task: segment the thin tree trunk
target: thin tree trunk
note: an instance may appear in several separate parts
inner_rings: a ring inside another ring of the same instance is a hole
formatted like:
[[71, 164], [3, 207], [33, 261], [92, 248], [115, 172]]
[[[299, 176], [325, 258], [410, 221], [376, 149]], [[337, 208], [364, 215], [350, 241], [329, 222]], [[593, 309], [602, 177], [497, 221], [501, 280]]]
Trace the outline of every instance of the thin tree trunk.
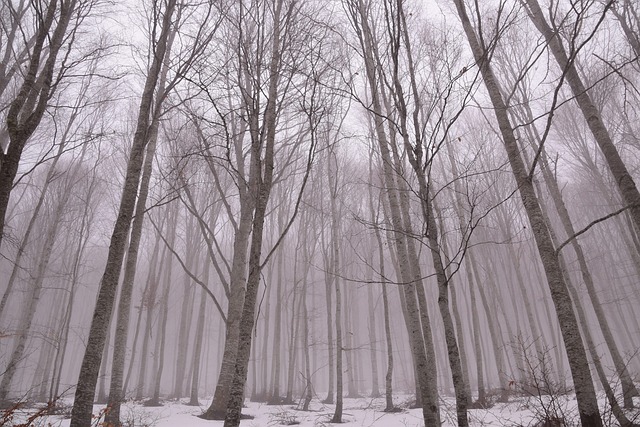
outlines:
[[[169, 293], [172, 281], [172, 257], [169, 256], [166, 264], [164, 289], [161, 301], [161, 325], [156, 339], [159, 340], [159, 346], [157, 349], [158, 360], [157, 358], [157, 370], [155, 370], [153, 393], [151, 399], [145, 403], [145, 406], [161, 406], [160, 399], [160, 386], [164, 370], [165, 360], [166, 333], [169, 311]], [[175, 235], [177, 219], [177, 212], [174, 212], [174, 217], [169, 220], [170, 224], [169, 241], [172, 248], [175, 240]]]
[[352, 312], [355, 312], [356, 317], [358, 305], [353, 305], [352, 288], [348, 288], [345, 293], [344, 304], [345, 307], [351, 307], [351, 310], [344, 310], [343, 316], [346, 333], [345, 335], [344, 333], [347, 378], [347, 397], [352, 398], [358, 398], [359, 397], [358, 389], [355, 376], [356, 372], [354, 364], [354, 359], [355, 347], [353, 344], [353, 332], [355, 328], [352, 321]]
[[[295, 271], [294, 273], [294, 286], [291, 304], [291, 312], [292, 316], [290, 324], [290, 332], [289, 355], [287, 375], [287, 387], [284, 402], [286, 404], [293, 404], [293, 390], [296, 359], [297, 357], [297, 344], [299, 333], [301, 310], [300, 302], [297, 301], [298, 285]], [[293, 262], [297, 264], [297, 260]]]
[[281, 356], [282, 316], [282, 302], [283, 298], [282, 291], [284, 280], [283, 266], [284, 256], [283, 251], [280, 251], [277, 260], [277, 278], [276, 301], [274, 327], [272, 357], [272, 378], [271, 395], [269, 399], [269, 403], [274, 404], [280, 404], [282, 399], [280, 395], [281, 363]]
[[[185, 387], [187, 357], [189, 346], [191, 315], [192, 311], [189, 307], [194, 289], [190, 276], [185, 273], [184, 284], [184, 290], [182, 298], [182, 305], [180, 313], [180, 318], [178, 343], [174, 381], [174, 389], [172, 394], [172, 398], [179, 399], [184, 396]], [[187, 222], [187, 236], [186, 269], [190, 271], [193, 267], [194, 259], [197, 264], [198, 259], [196, 256], [197, 249], [196, 240], [192, 235], [194, 232], [193, 216], [191, 216]], [[198, 267], [196, 263], [194, 270], [197, 271]]]
[[[196, 341], [194, 346], [193, 359], [193, 367], [189, 405], [194, 406], [199, 406], [198, 397], [201, 359], [204, 334], [205, 315], [207, 292], [202, 288], [195, 336]], [[209, 283], [209, 262], [205, 262], [204, 272], [203, 275], [205, 283]]]
[[43, 284], [58, 230], [66, 204], [66, 200], [59, 200], [52, 217], [51, 222], [44, 237], [44, 245], [40, 255], [33, 280], [30, 285], [29, 295], [18, 326], [14, 347], [0, 382], [0, 403], [7, 399], [11, 385], [19, 364], [23, 359], [32, 324], [40, 299]]
[[488, 327], [493, 351], [495, 359], [498, 376], [500, 395], [498, 402], [503, 403], [508, 402], [509, 394], [509, 386], [510, 382], [507, 375], [507, 369], [504, 360], [504, 351], [502, 345], [502, 335], [500, 331], [497, 327], [495, 318], [489, 306], [488, 300], [484, 288], [480, 283], [480, 277], [478, 273], [477, 263], [473, 252], [469, 252], [466, 257], [465, 264], [465, 268], [472, 270], [475, 278], [475, 283], [478, 289], [483, 307], [487, 318]]
[[336, 300], [335, 308], [336, 310], [335, 320], [336, 326], [336, 404], [333, 416], [332, 415], [331, 423], [342, 423], [343, 405], [343, 349], [342, 338], [341, 303], [340, 280], [336, 277], [334, 277]]
[[[73, 313], [77, 287], [80, 279], [80, 268], [82, 264], [82, 258], [90, 237], [89, 233], [92, 221], [91, 208], [90, 210], [92, 190], [87, 194], [86, 204], [83, 209], [83, 213], [81, 223], [79, 229], [78, 243], [73, 257], [69, 290], [68, 301], [66, 305], [63, 323], [61, 329], [61, 335], [59, 347], [59, 351], [56, 355], [56, 360], [54, 364], [54, 379], [52, 382], [49, 401], [56, 401], [60, 396], [60, 385], [68, 343], [71, 321]], [[97, 177], [94, 170], [91, 179], [90, 188], [92, 189], [96, 181]]]
[[[372, 383], [370, 397], [375, 398], [381, 397], [380, 396], [378, 377], [378, 368], [376, 326], [375, 318], [376, 319], [373, 300], [373, 295], [372, 285], [367, 286], [368, 312], [368, 321], [369, 337], [370, 351], [371, 367]], [[372, 261], [371, 265], [373, 265]]]
[[[327, 161], [327, 169], [329, 184], [330, 212], [331, 212], [331, 265], [330, 269], [335, 292], [335, 319], [334, 317], [336, 332], [336, 405], [331, 421], [333, 423], [341, 423], [343, 412], [343, 366], [344, 354], [342, 328], [342, 304], [340, 280], [341, 270], [340, 255], [340, 222], [337, 209], [337, 197], [338, 175], [339, 173], [336, 153], [332, 150], [328, 152]], [[332, 159], [335, 164], [335, 170], [332, 166]]]
[[[151, 337], [153, 311], [156, 304], [156, 300], [158, 285], [158, 280], [161, 275], [161, 267], [165, 261], [168, 252], [166, 244], [160, 257], [152, 258], [149, 268], [147, 279], [143, 293], [141, 297], [138, 318], [138, 325], [140, 325], [143, 311], [146, 313], [145, 318], [145, 328], [143, 334], [143, 341], [141, 350], [137, 384], [135, 390], [135, 400], [141, 400], [144, 396], [144, 389], [146, 381], [146, 377], [149, 341]], [[127, 379], [131, 376], [135, 358], [132, 356], [128, 370]], [[128, 382], [126, 380], [123, 389], [126, 391]], [[134, 351], [136, 341], [134, 336]], [[158, 230], [158, 234], [162, 231]]]
[[[305, 368], [305, 389], [303, 407], [302, 411], [308, 411], [313, 395], [312, 372], [310, 360], [309, 324], [310, 322], [307, 305], [307, 293], [308, 284], [306, 279], [303, 283], [302, 298], [303, 319], [304, 323], [303, 328], [303, 344]], [[308, 252], [308, 246], [305, 244], [305, 253]], [[306, 261], [310, 261], [307, 254]]]
[[[328, 259], [331, 255], [325, 254], [325, 263], [324, 261], [325, 273], [324, 277], [325, 283], [325, 303], [327, 315], [328, 357], [328, 367], [329, 375], [327, 396], [322, 402], [328, 404], [333, 404], [334, 400], [335, 370], [335, 358], [332, 315], [332, 307], [334, 306], [332, 302], [332, 281], [331, 276], [329, 273], [331, 267]], [[324, 232], [321, 232], [322, 245], [325, 252], [329, 252], [329, 248], [324, 244]]]

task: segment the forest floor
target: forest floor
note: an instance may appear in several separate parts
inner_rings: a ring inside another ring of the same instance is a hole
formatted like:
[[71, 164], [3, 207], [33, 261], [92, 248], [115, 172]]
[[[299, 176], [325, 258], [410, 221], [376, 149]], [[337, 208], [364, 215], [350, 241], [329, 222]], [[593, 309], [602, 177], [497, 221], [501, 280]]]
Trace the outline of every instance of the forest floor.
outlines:
[[[469, 411], [470, 426], [522, 427], [549, 426], [578, 426], [575, 395], [551, 397], [515, 397], [508, 403], [498, 403], [487, 409], [473, 409]], [[424, 426], [421, 409], [409, 409], [410, 396], [399, 396], [394, 401], [401, 411], [393, 413], [384, 413], [385, 402], [383, 398], [344, 398], [343, 426], [380, 427], [419, 427]], [[128, 402], [123, 405], [121, 419], [125, 427], [222, 427], [223, 421], [206, 421], [198, 417], [207, 406], [197, 407], [189, 406], [177, 401], [166, 401], [162, 407], [147, 407], [138, 402]], [[246, 406], [242, 413], [254, 418], [241, 421], [241, 427], [269, 427], [298, 425], [304, 427], [328, 427], [334, 411], [334, 406], [313, 401], [309, 412], [300, 410], [294, 405], [269, 405], [248, 401]], [[29, 426], [68, 427], [70, 418], [64, 415], [49, 415], [35, 418]], [[452, 427], [456, 425], [454, 400], [446, 398], [441, 400], [441, 414], [444, 427]], [[17, 426], [25, 422], [29, 416], [37, 412], [36, 407], [15, 412], [13, 420], [3, 420], [0, 412], [0, 425]], [[614, 426], [618, 425], [602, 401], [605, 426]], [[105, 405], [95, 405], [96, 419], [94, 426], [100, 427]], [[556, 423], [543, 424], [545, 419], [550, 420], [555, 418]], [[640, 415], [636, 413], [634, 418], [640, 421]], [[564, 424], [559, 423], [560, 418], [564, 420]], [[69, 405], [67, 413], [71, 413]]]

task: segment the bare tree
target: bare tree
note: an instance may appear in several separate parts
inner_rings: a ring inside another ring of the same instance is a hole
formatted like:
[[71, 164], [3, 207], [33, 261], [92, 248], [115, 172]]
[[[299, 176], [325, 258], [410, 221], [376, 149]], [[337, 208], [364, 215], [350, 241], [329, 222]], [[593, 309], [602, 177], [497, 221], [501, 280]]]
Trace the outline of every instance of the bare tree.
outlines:
[[502, 97], [499, 84], [494, 74], [485, 42], [475, 31], [468, 16], [464, 3], [460, 0], [454, 2], [476, 62], [479, 68], [491, 100], [512, 170], [536, 243], [543, 264], [552, 298], [555, 306], [568, 356], [581, 420], [583, 426], [601, 426], [602, 422], [583, 342], [580, 336], [577, 321], [564, 277], [559, 262], [558, 256], [550, 236], [548, 225], [545, 221], [527, 170], [521, 157], [511, 122], [507, 114], [507, 108]]
[[[75, 34], [86, 15], [90, 12], [93, 5], [93, 1], [65, 0], [52, 0], [40, 5], [30, 4], [33, 9], [28, 15], [24, 3], [19, 4], [17, 8], [10, 12], [14, 18], [7, 42], [3, 64], [3, 86], [6, 87], [11, 75], [16, 73], [15, 66], [19, 67], [23, 57], [28, 57], [26, 74], [21, 82], [19, 91], [8, 107], [6, 119], [7, 131], [9, 135], [9, 145], [0, 151], [0, 244], [1, 246], [9, 200], [24, 148], [39, 125], [47, 109], [48, 104], [68, 66], [67, 61], [70, 49], [74, 48]], [[33, 44], [28, 40], [23, 53], [18, 54], [18, 64], [6, 70], [9, 66], [7, 59], [12, 55], [9, 49], [22, 20], [32, 13], [36, 29]], [[58, 56], [66, 43], [68, 48], [63, 61], [59, 61]]]
[[168, 0], [166, 7], [162, 11], [156, 3], [158, 21], [151, 23], [155, 27], [159, 27], [159, 34], [152, 53], [152, 59], [142, 95], [134, 139], [129, 157], [118, 217], [114, 226], [107, 263], [102, 279], [85, 352], [78, 380], [70, 425], [74, 427], [83, 427], [91, 425], [93, 401], [98, 372], [101, 362], [101, 356], [115, 299], [121, 269], [139, 185], [145, 149], [148, 139], [154, 95], [164, 60], [167, 54], [168, 40], [171, 33], [173, 16], [176, 6], [176, 0]]
[[[530, 18], [533, 23], [543, 36], [562, 71], [563, 76], [571, 88], [577, 103], [606, 161], [629, 211], [637, 232], [640, 228], [640, 193], [634, 181], [611, 138], [610, 134], [603, 121], [599, 110], [593, 101], [578, 72], [576, 65], [577, 55], [582, 47], [591, 39], [608, 10], [615, 3], [611, 0], [605, 4], [595, 28], [587, 37], [586, 41], [581, 41], [577, 39], [580, 34], [576, 31], [569, 35], [569, 52], [564, 46], [556, 28], [556, 22], [548, 23], [537, 0], [527, 0], [523, 2]], [[590, 12], [589, 5], [583, 5], [579, 8], [573, 8], [576, 14], [574, 26], [577, 28], [581, 26], [581, 22], [585, 19], [584, 15]], [[552, 2], [551, 9], [558, 13], [556, 5]], [[551, 16], [553, 21], [558, 17]]]

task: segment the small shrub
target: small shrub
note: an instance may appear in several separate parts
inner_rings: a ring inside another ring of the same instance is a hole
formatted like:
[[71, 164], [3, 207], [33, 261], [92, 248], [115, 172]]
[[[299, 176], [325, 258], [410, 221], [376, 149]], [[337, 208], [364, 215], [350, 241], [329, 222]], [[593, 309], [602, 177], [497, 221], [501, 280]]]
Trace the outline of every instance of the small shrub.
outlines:
[[283, 425], [288, 426], [301, 424], [296, 415], [285, 409], [283, 409], [278, 412], [270, 414], [270, 420], [269, 425]]

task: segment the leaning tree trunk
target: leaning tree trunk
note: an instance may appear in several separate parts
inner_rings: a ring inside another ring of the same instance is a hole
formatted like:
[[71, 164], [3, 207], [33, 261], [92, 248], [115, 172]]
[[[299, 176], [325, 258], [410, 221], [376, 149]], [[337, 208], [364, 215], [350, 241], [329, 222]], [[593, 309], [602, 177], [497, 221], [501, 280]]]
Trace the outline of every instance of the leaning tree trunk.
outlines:
[[47, 195], [49, 186], [55, 177], [57, 177], [57, 164], [63, 153], [66, 145], [67, 134], [70, 130], [72, 121], [71, 119], [60, 142], [59, 148], [48, 170], [36, 204], [24, 234], [16, 251], [16, 257], [13, 261], [13, 266], [4, 291], [0, 304], [0, 320], [1, 320], [8, 301], [11, 294], [19, 272], [23, 269], [22, 260], [29, 242], [31, 234], [35, 227], [36, 222]]
[[[579, 320], [582, 327], [582, 332], [586, 345], [597, 375], [605, 392], [605, 396], [610, 406], [611, 411], [621, 427], [639, 427], [640, 425], [630, 421], [619, 405], [613, 389], [610, 384], [593, 340], [591, 332], [588, 326], [589, 323], [582, 304], [579, 293], [570, 279], [566, 263], [563, 256], [560, 252], [558, 256], [563, 273], [566, 279], [568, 288]], [[548, 213], [548, 209], [545, 203], [541, 199], [541, 207], [547, 221], [549, 221]], [[557, 238], [553, 229], [550, 229], [550, 234], [552, 239], [557, 246], [558, 243]], [[536, 187], [538, 194], [543, 194], [538, 183]]]
[[[123, 377], [131, 307], [131, 302], [137, 265], [139, 244], [142, 234], [146, 202], [150, 183], [157, 140], [158, 124], [156, 120], [152, 127], [143, 166], [142, 178], [133, 221], [131, 235], [125, 265], [125, 271], [119, 299], [116, 324], [116, 331], [112, 363], [110, 387], [108, 401], [110, 409], [105, 416], [105, 422], [111, 425], [120, 426], [120, 408], [123, 397]], [[157, 253], [159, 242], [158, 235], [153, 252]], [[163, 71], [161, 79], [160, 88], [164, 86], [162, 81], [167, 72]]]
[[454, 0], [455, 5], [476, 62], [479, 68], [490, 97], [511, 167], [534, 237], [545, 272], [566, 348], [577, 399], [580, 418], [584, 427], [602, 427], [602, 421], [585, 349], [579, 330], [578, 324], [556, 251], [550, 236], [548, 226], [544, 219], [533, 185], [520, 154], [519, 149], [498, 82], [488, 61], [488, 53], [482, 48], [466, 12], [466, 8], [462, 0]]
[[[70, 49], [75, 37], [66, 40], [67, 29], [78, 4], [78, 0], [72, 0], [61, 2], [51, 0], [39, 10], [40, 14], [36, 34], [34, 38], [33, 49], [29, 52], [25, 78], [15, 97], [8, 106], [6, 118], [6, 126], [9, 136], [9, 145], [5, 154], [4, 149], [0, 149], [0, 248], [2, 244], [9, 201], [23, 151], [29, 139], [41, 122], [51, 98], [58, 85], [54, 83], [54, 73], [56, 65], [60, 63], [57, 57], [65, 41]], [[56, 18], [56, 11], [59, 5], [60, 11]], [[46, 58], [44, 64], [40, 63]], [[49, 46], [44, 46], [47, 41]]]
[[145, 82], [138, 114], [138, 120], [128, 163], [118, 216], [114, 227], [105, 269], [101, 282], [90, 330], [77, 384], [70, 427], [89, 427], [92, 422], [92, 413], [96, 382], [101, 361], [101, 356], [116, 295], [127, 239], [129, 233], [139, 185], [145, 147], [148, 141], [148, 135], [153, 99], [165, 55], [168, 54], [167, 44], [172, 24], [172, 18], [176, 5], [176, 0], [168, 0], [164, 14], [158, 41], [154, 46], [155, 50], [150, 68]]
[[[640, 193], [634, 181], [611, 138], [610, 134], [603, 121], [599, 110], [592, 100], [579, 74], [575, 61], [577, 52], [572, 52], [568, 55], [558, 34], [548, 24], [537, 0], [524, 0], [530, 19], [544, 38], [561, 69], [575, 97], [577, 103], [593, 136], [596, 141], [611, 172], [622, 196], [629, 209], [631, 217], [636, 228], [636, 232], [640, 232]], [[613, 5], [614, 1], [608, 1], [605, 6], [603, 14]]]
[[[549, 164], [545, 147], [540, 147], [541, 137], [534, 126], [526, 127], [535, 150], [541, 150], [540, 159], [540, 166], [542, 174], [555, 208], [566, 234], [571, 239], [571, 245], [576, 255], [582, 278], [595, 313], [606, 344], [613, 360], [616, 371], [620, 379], [621, 383], [625, 408], [633, 408], [633, 397], [638, 395], [638, 391], [634, 384], [629, 372], [616, 343], [607, 317], [602, 307], [586, 257], [578, 239], [572, 238], [576, 233], [573, 223], [563, 199], [561, 190]], [[527, 120], [533, 120], [533, 113], [528, 102], [523, 102], [522, 107]]]

